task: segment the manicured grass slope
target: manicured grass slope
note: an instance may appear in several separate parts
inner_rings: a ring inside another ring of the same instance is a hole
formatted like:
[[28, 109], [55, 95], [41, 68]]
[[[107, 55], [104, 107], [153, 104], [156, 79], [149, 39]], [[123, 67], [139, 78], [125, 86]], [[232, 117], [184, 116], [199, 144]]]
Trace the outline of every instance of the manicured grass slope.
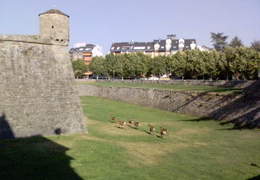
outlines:
[[208, 92], [223, 93], [227, 94], [232, 93], [240, 93], [244, 90], [242, 88], [238, 88], [228, 87], [230, 88], [225, 87], [221, 87], [205, 86], [186, 85], [179, 84], [177, 85], [173, 85], [157, 84], [145, 84], [127, 83], [122, 83], [104, 82], [77, 82], [78, 85], [82, 85], [87, 84], [101, 86], [106, 86], [123, 87], [127, 87], [144, 88], [151, 89], [149, 88], [161, 89], [165, 89], [179, 91], [186, 91]]
[[[32, 138], [19, 140], [5, 141], [0, 141], [0, 177], [7, 177], [8, 172], [12, 172], [14, 179], [58, 179], [99, 179], [131, 179], [139, 180], [149, 179], [155, 180], [162, 179], [166, 180], [177, 179], [245, 179], [260, 176], [260, 168], [250, 164], [260, 165], [260, 130], [228, 130], [233, 126], [222, 126], [218, 123], [213, 121], [204, 121], [196, 122], [197, 117], [186, 116], [156, 109], [133, 105], [122, 102], [103, 99], [92, 97], [82, 97], [81, 100], [85, 115], [88, 117], [88, 126], [89, 134], [81, 134]], [[118, 124], [110, 122], [111, 116], [115, 116], [122, 120], [133, 119], [141, 122], [141, 127], [137, 129], [127, 126], [123, 129], [118, 128]], [[169, 129], [169, 135], [162, 138], [159, 137], [159, 129], [151, 135], [147, 134], [148, 128], [148, 123], [157, 127], [161, 125]], [[36, 175], [41, 173], [41, 177]]]

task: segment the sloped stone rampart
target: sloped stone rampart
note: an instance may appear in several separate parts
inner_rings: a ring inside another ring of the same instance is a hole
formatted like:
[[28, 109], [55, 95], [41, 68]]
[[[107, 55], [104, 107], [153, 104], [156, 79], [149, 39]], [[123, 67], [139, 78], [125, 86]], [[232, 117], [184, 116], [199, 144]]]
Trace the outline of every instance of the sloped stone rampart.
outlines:
[[175, 85], [177, 84], [188, 85], [213, 86], [218, 87], [237, 87], [244, 88], [248, 86], [249, 86], [255, 82], [255, 80], [244, 80], [246, 81], [240, 80], [227, 81], [225, 80], [217, 80], [213, 81], [207, 80], [129, 80], [107, 79], [106, 80], [102, 79], [97, 80], [95, 79], [88, 80], [83, 79], [77, 81], [84, 81], [103, 82], [124, 83], [128, 83], [145, 84], [156, 84]]
[[71, 63], [68, 52], [67, 46], [63, 46], [50, 40], [36, 39], [39, 37], [32, 37], [26, 38], [26, 36], [7, 36], [1, 35], [0, 39], [0, 125], [8, 123], [8, 129], [4, 126], [0, 128], [0, 139], [9, 138], [6, 134], [11, 130], [15, 137], [23, 137], [37, 135], [65, 134], [85, 132], [86, 128], [84, 122], [84, 116], [81, 108], [74, 77]]
[[135, 88], [127, 87], [115, 87], [88, 85], [78, 85], [78, 88], [80, 96], [92, 96], [105, 98], [114, 100], [118, 100], [134, 104], [162, 109], [164, 110], [202, 117], [209, 117], [221, 121], [225, 121], [228, 123], [234, 123], [240, 126], [260, 127], [260, 95], [258, 91], [260, 88], [260, 84], [258, 80], [256, 82], [245, 89], [245, 93], [235, 94], [225, 94], [201, 92], [188, 92], [168, 90]]

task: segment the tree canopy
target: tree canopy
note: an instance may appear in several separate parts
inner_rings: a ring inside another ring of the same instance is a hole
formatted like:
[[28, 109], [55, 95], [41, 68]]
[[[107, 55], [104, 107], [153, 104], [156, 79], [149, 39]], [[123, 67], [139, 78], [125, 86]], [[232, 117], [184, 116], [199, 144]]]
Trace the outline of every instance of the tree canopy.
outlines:
[[177, 53], [170, 56], [157, 56], [153, 58], [142, 53], [125, 54], [117, 55], [110, 54], [105, 57], [93, 58], [90, 68], [96, 76], [103, 75], [115, 78], [134, 78], [149, 77], [154, 75], [159, 77], [166, 74], [173, 78], [192, 79], [257, 79], [258, 75], [257, 73], [260, 68], [260, 53], [251, 48], [243, 47], [231, 48], [233, 47], [226, 47], [223, 52], [218, 52], [215, 50], [209, 51], [189, 50], [177, 52]]
[[101, 56], [95, 56], [97, 57], [93, 57], [91, 64], [89, 66], [90, 71], [93, 71], [91, 72], [97, 76], [98, 79], [98, 76], [105, 75], [107, 75], [106, 70], [105, 62], [105, 58]]
[[78, 60], [72, 62], [73, 71], [74, 71], [75, 78], [82, 78], [84, 74], [84, 73], [88, 71], [88, 67], [85, 65], [83, 60], [78, 59]]
[[251, 44], [251, 48], [257, 51], [260, 51], [260, 40], [254, 40]]
[[223, 52], [225, 47], [227, 46], [227, 42], [226, 41], [228, 37], [229, 36], [225, 36], [224, 33], [215, 33], [211, 32], [211, 38], [213, 43], [214, 49], [215, 47], [216, 51], [221, 52]]
[[231, 41], [229, 45], [229, 46], [234, 48], [238, 47], [242, 47], [243, 45], [241, 38], [240, 40], [236, 35]]

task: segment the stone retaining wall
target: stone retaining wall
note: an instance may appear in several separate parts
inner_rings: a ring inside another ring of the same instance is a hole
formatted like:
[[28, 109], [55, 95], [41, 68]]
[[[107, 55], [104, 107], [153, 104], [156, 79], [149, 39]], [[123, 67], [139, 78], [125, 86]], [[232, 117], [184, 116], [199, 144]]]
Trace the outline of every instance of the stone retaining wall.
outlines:
[[100, 80], [90, 79], [92, 80], [81, 79], [76, 81], [82, 81], [105, 82], [124, 83], [128, 83], [147, 84], [164, 84], [173, 85], [177, 84], [190, 85], [203, 85], [207, 86], [224, 87], [239, 87], [243, 88], [249, 86], [255, 82], [254, 80], [242, 81], [234, 81], [218, 80], [214, 81], [206, 80], [113, 80]]
[[[115, 87], [88, 85], [78, 85], [78, 89], [80, 96], [92, 96], [105, 98], [114, 100], [118, 100], [130, 103], [144, 106], [153, 107], [173, 112], [176, 112], [203, 117], [209, 117], [218, 120], [222, 120], [229, 121], [235, 123], [240, 126], [248, 125], [253, 127], [260, 126], [260, 105], [259, 96], [255, 97], [248, 96], [248, 93], [242, 94], [228, 94], [228, 95], [216, 93], [196, 92], [186, 92], [169, 90], [149, 89], [136, 88], [122, 87]], [[259, 89], [259, 82], [257, 87]]]

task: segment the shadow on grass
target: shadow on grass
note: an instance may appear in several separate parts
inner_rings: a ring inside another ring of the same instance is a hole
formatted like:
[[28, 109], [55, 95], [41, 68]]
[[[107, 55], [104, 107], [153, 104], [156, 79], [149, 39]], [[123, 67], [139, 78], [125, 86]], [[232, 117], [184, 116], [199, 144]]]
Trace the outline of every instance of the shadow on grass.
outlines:
[[[259, 128], [260, 127], [258, 127], [254, 125], [255, 121], [258, 122], [260, 121], [259, 117], [258, 119], [255, 120], [250, 123], [249, 122], [244, 124], [244, 125], [234, 123], [237, 121], [235, 119], [228, 121], [220, 122], [220, 125], [224, 126], [229, 124], [230, 124], [230, 123], [235, 125], [231, 128], [227, 128], [219, 129], [216, 130], [236, 130], [251, 129], [251, 130]], [[189, 122], [197, 122], [208, 121], [212, 121], [213, 119], [205, 117], [203, 117], [201, 118], [189, 120], [180, 120], [178, 121]]]
[[[76, 174], [76, 172], [70, 166], [70, 161], [74, 159], [69, 156], [65, 154], [69, 149], [46, 138], [41, 136], [36, 136], [27, 138], [23, 138], [15, 139], [15, 136], [7, 120], [5, 114], [0, 117], [0, 130], [1, 134], [0, 145], [0, 179], [30, 180], [31, 179], [70, 179], [81, 180], [82, 178]], [[54, 131], [58, 135], [62, 132], [59, 128]]]
[[149, 135], [152, 135], [149, 131], [145, 130], [142, 130]]
[[155, 136], [158, 138], [163, 139], [163, 136], [157, 135]]
[[259, 180], [260, 179], [260, 175], [253, 177], [246, 180]]
[[[260, 81], [258, 80], [253, 83], [244, 89], [244, 93], [238, 98], [219, 108], [215, 110], [208, 115], [208, 117], [213, 117], [211, 118], [201, 118], [193, 120], [186, 120], [189, 121], [197, 122], [211, 120], [214, 118], [217, 121], [219, 121], [221, 125], [232, 124], [234, 124], [233, 128], [229, 129], [230, 130], [253, 129], [260, 128]], [[200, 96], [202, 96], [205, 94], [200, 94], [200, 95], [194, 98], [186, 104], [185, 103], [184, 108], [185, 106], [195, 100]], [[226, 96], [224, 98], [220, 100], [220, 102], [224, 102], [228, 100]], [[218, 104], [214, 105], [218, 107]], [[184, 107], [179, 107], [179, 108], [183, 108]]]
[[126, 130], [124, 127], [116, 126], [115, 127], [122, 130]]
[[226, 93], [224, 92], [229, 93], [242, 93], [243, 91], [243, 89], [241, 88], [234, 88], [230, 87], [232, 88], [222, 87], [218, 87], [217, 89], [209, 90], [203, 90], [206, 92], [222, 93]]
[[213, 120], [207, 117], [202, 117], [200, 118], [188, 120], [179, 120], [177, 121], [191, 122], [195, 122], [208, 121]]
[[107, 120], [112, 123], [116, 123], [116, 121], [111, 120]]
[[137, 130], [139, 130], [139, 128], [134, 126], [128, 125], [126, 125], [132, 129]]

